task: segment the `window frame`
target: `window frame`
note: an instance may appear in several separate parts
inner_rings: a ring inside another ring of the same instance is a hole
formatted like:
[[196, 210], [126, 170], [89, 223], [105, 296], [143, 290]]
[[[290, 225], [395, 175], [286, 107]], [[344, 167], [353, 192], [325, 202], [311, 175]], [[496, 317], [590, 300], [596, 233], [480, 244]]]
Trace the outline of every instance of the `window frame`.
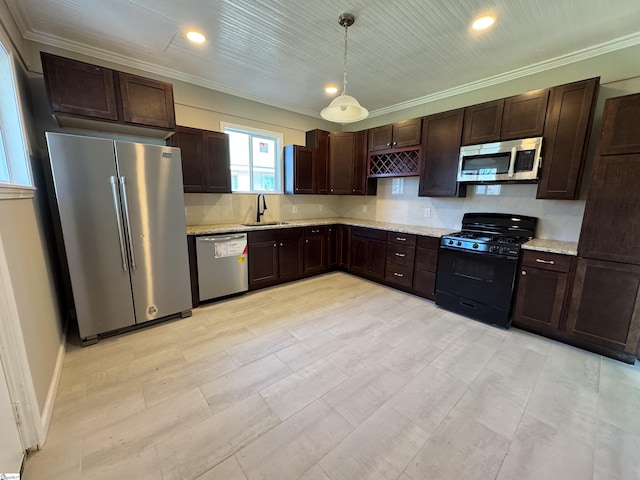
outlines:
[[232, 123], [224, 121], [220, 121], [220, 132], [228, 133], [224, 130], [229, 129], [239, 131], [246, 134], [259, 136], [262, 135], [272, 137], [276, 139], [275, 154], [275, 169], [276, 187], [275, 191], [254, 190], [254, 182], [253, 159], [250, 157], [250, 176], [251, 190], [247, 191], [233, 190], [233, 178], [232, 181], [232, 193], [237, 194], [254, 194], [263, 193], [267, 195], [271, 195], [284, 194], [284, 172], [283, 153], [284, 137], [282, 133]]
[[[31, 198], [36, 194], [30, 162], [30, 154], [27, 133], [24, 120], [22, 98], [20, 93], [14, 53], [6, 47], [7, 42], [0, 36], [0, 61], [8, 66], [8, 72], [0, 72], [0, 79], [5, 80], [0, 83], [0, 91], [13, 96], [0, 99], [0, 134], [2, 138], [3, 151], [1, 160], [6, 166], [9, 177], [8, 182], [0, 180], [0, 200], [8, 199]], [[6, 126], [7, 122], [17, 122], [12, 126], [10, 135], [6, 135]]]

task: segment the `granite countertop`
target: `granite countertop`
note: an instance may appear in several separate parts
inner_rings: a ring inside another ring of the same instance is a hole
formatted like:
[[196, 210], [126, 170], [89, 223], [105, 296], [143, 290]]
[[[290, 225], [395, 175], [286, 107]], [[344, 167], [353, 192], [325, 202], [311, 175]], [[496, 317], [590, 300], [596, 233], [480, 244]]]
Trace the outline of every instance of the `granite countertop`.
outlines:
[[[438, 237], [459, 231], [458, 230], [437, 228], [403, 224], [380, 222], [348, 218], [321, 218], [317, 219], [294, 220], [268, 224], [218, 224], [194, 226], [187, 226], [187, 235], [204, 235], [245, 232], [260, 230], [290, 228], [337, 224], [378, 229], [402, 233], [434, 237]], [[522, 245], [522, 249], [577, 256], [577, 243], [544, 239], [534, 239]]]
[[457, 230], [391, 223], [370, 221], [366, 220], [347, 218], [321, 218], [317, 219], [293, 220], [280, 223], [270, 224], [253, 224], [249, 225], [237, 224], [219, 224], [195, 226], [187, 226], [187, 235], [201, 235], [225, 233], [247, 232], [260, 230], [290, 228], [311, 226], [339, 224], [360, 227], [372, 228], [402, 233], [436, 237], [456, 232]]
[[537, 238], [529, 241], [522, 245], [522, 248], [528, 250], [533, 250], [566, 255], [577, 256], [578, 252], [578, 245], [576, 242], [556, 241], [558, 240], [538, 239]]

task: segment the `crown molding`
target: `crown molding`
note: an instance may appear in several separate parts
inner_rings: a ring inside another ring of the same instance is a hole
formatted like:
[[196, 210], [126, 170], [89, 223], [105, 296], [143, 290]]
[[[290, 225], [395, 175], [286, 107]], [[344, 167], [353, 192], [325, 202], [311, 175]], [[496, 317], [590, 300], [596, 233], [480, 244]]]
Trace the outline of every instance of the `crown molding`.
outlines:
[[[407, 101], [370, 111], [369, 118], [388, 114], [492, 86], [546, 71], [640, 44], [640, 32], [638, 32], [558, 57], [479, 80]], [[255, 102], [312, 117], [321, 118], [318, 111], [304, 108], [294, 105], [271, 100], [211, 81], [201, 77], [183, 73], [179, 71], [104, 50], [28, 29], [23, 31], [24, 39], [63, 49], [162, 76], [182, 81]]]
[[543, 72], [619, 50], [640, 44], [640, 32], [638, 32], [590, 47], [534, 64], [463, 85], [448, 89], [411, 100], [371, 111], [369, 117], [375, 117], [417, 106], [491, 86]]

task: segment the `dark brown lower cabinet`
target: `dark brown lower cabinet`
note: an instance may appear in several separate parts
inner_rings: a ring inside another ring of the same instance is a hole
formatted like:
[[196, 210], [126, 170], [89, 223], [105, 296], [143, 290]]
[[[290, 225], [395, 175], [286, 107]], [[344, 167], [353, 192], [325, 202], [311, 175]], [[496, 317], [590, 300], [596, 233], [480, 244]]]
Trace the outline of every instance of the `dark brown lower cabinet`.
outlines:
[[385, 273], [386, 253], [386, 243], [387, 233], [386, 231], [357, 227], [352, 227], [351, 232], [351, 267], [350, 271], [355, 274], [374, 279], [383, 279]]
[[387, 237], [386, 262], [385, 275], [385, 282], [397, 288], [410, 290], [413, 284], [416, 236], [414, 235], [392, 232], [388, 232]]
[[435, 289], [436, 273], [439, 243], [439, 238], [421, 236], [417, 236], [416, 242], [415, 265], [414, 269], [413, 290], [416, 294], [431, 300], [435, 300]]
[[574, 257], [543, 252], [529, 251], [524, 251], [521, 262], [513, 318], [513, 325], [522, 328], [528, 328], [541, 333], [554, 334], [560, 331], [569, 290], [569, 283]]
[[300, 278], [303, 274], [304, 232], [303, 228], [268, 230], [249, 232], [248, 238], [249, 288], [251, 290]]
[[307, 275], [322, 273], [328, 269], [328, 248], [327, 227], [319, 226], [315, 227], [308, 227], [305, 229], [304, 252], [304, 274]]
[[567, 321], [567, 333], [575, 338], [619, 352], [635, 356], [640, 338], [640, 300], [638, 296], [640, 285], [640, 266], [591, 259], [579, 258], [577, 266], [573, 290]]
[[351, 262], [351, 227], [346, 225], [336, 225], [336, 236], [335, 245], [337, 266], [342, 269], [350, 270]]

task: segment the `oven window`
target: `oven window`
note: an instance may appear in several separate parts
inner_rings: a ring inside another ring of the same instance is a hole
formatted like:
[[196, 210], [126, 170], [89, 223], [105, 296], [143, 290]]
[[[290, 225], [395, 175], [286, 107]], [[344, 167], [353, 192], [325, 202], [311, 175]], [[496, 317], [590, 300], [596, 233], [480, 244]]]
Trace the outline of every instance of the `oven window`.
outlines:
[[498, 153], [490, 155], [471, 155], [463, 157], [461, 174], [465, 175], [491, 175], [508, 173], [511, 155], [510, 151], [503, 153]]
[[490, 283], [494, 282], [495, 269], [494, 266], [487, 262], [480, 262], [465, 258], [456, 258], [453, 264], [453, 271], [454, 275], [484, 282]]

